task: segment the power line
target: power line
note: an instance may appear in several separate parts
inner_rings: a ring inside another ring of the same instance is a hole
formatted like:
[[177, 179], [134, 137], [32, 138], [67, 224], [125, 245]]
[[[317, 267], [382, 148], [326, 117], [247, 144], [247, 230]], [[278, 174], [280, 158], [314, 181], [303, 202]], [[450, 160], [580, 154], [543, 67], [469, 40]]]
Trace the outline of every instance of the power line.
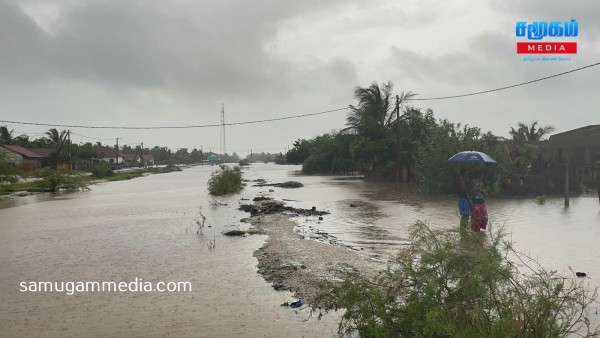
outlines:
[[[312, 113], [276, 118], [249, 121], [229, 123], [198, 125], [170, 126], [136, 127], [118, 126], [97, 126], [75, 125], [70, 125], [39, 123], [17, 121], [0, 120], [0, 122], [27, 125], [70, 128], [97, 129], [114, 129], [137, 130], [177, 129], [205, 128], [212, 127], [217, 127], [252, 124], [285, 120], [319, 115], [346, 110], [349, 108], [347, 107]], [[424, 98], [416, 98], [406, 99], [406, 101], [426, 101], [451, 99], [479, 95], [509, 89], [534, 83], [542, 81], [572, 73], [600, 65], [600, 61], [596, 63], [581, 67], [568, 71], [525, 82], [488, 90], [456, 95], [448, 96]]]
[[122, 144], [133, 145], [141, 145], [141, 142], [132, 142], [125, 140], [121, 138], [118, 139], [122, 141], [123, 141]]
[[471, 96], [483, 94], [498, 91], [504, 90], [521, 86], [557, 77], [578, 71], [600, 65], [600, 62], [598, 62], [593, 64], [585, 66], [568, 71], [537, 79], [521, 83], [493, 89], [482, 91], [465, 94], [456, 95], [450, 96], [439, 97], [423, 98], [416, 98], [406, 99], [406, 101], [426, 101], [437, 100], [450, 99]]
[[79, 134], [77, 133], [71, 132], [72, 135], [76, 135], [82, 137], [94, 140], [105, 141], [110, 141], [114, 140], [113, 138], [109, 139], [105, 138], [96, 138]]
[[346, 107], [314, 113], [304, 114], [277, 118], [258, 120], [239, 122], [220, 124], [194, 125], [178, 126], [165, 126], [143, 127], [110, 126], [97, 126], [75, 125], [50, 124], [46, 123], [40, 123], [26, 122], [2, 120], [0, 122], [18, 124], [20, 124], [53, 127], [74, 128], [97, 129], [115, 129], [138, 130], [165, 129], [186, 129], [197, 128], [218, 127], [236, 125], [252, 124], [276, 121], [299, 118], [303, 117], [319, 115], [344, 110], [348, 109]]

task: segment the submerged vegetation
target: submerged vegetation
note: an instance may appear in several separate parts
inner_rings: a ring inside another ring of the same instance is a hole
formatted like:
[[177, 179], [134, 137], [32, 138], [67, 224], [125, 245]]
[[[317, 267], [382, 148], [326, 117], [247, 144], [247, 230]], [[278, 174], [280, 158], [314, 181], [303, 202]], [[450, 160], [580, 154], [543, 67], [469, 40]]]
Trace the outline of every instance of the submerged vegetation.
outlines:
[[240, 236], [249, 235], [260, 234], [264, 234], [265, 232], [259, 229], [251, 228], [252, 229], [244, 230], [230, 230], [223, 233], [224, 235], [229, 236]]
[[220, 165], [220, 169], [214, 172], [208, 182], [208, 188], [210, 195], [216, 196], [220, 196], [230, 194], [239, 193], [243, 188], [244, 184], [243, 182], [241, 170], [239, 166], [235, 166], [232, 168], [225, 165]]
[[21, 181], [17, 178], [9, 180], [5, 180], [0, 186], [0, 195], [4, 195], [19, 192], [55, 192], [60, 190], [69, 191], [74, 191], [86, 189], [88, 185], [96, 183], [98, 179], [113, 181], [128, 180], [141, 177], [147, 174], [169, 173], [175, 171], [182, 171], [180, 167], [171, 165], [164, 167], [151, 167], [143, 169], [139, 169], [115, 171], [104, 165], [94, 166], [97, 170], [89, 174], [79, 171], [62, 171], [49, 168], [38, 169], [27, 173], [28, 181]]
[[103, 178], [110, 177], [114, 175], [114, 171], [112, 170], [110, 166], [107, 162], [101, 161], [92, 166], [91, 171], [92, 176], [93, 176], [97, 178]]
[[60, 190], [75, 191], [87, 188], [89, 181], [80, 173], [69, 171], [59, 171], [49, 168], [45, 168], [41, 170], [41, 180], [36, 182], [35, 187], [42, 191], [55, 192]]
[[301, 182], [295, 181], [288, 181], [278, 184], [275, 185], [275, 186], [283, 188], [299, 188], [304, 186]]
[[485, 182], [490, 193], [522, 193], [518, 183], [536, 173], [540, 140], [554, 129], [550, 126], [543, 126], [534, 121], [530, 126], [520, 122], [517, 127], [510, 130], [511, 139], [497, 136], [489, 132], [483, 132], [480, 128], [436, 118], [433, 111], [405, 105], [415, 95], [409, 92], [396, 96], [392, 95], [393, 86], [391, 82], [380, 84], [375, 82], [367, 87], [356, 87], [354, 96], [358, 103], [354, 106], [350, 106], [345, 129], [321, 135], [309, 140], [299, 138], [285, 156], [290, 163], [301, 164], [303, 174], [351, 174], [360, 173], [370, 180], [418, 183], [422, 191], [428, 193], [449, 193], [457, 177], [458, 166], [447, 163], [448, 158], [458, 152], [468, 150], [481, 151], [490, 155], [498, 162], [494, 166], [486, 166]]
[[345, 309], [340, 324], [340, 331], [353, 336], [357, 334], [362, 337], [561, 337], [571, 334], [584, 336], [598, 333], [590, 325], [587, 309], [596, 297], [596, 292], [586, 291], [584, 285], [573, 278], [561, 276], [543, 269], [532, 260], [514, 251], [509, 243], [504, 240], [502, 235], [496, 234], [487, 239], [464, 232], [445, 230], [434, 230], [419, 222], [411, 228], [411, 244], [401, 251], [385, 271], [378, 276], [371, 278], [354, 273], [344, 272], [342, 281], [330, 281], [321, 285], [319, 294], [313, 306], [325, 311]]

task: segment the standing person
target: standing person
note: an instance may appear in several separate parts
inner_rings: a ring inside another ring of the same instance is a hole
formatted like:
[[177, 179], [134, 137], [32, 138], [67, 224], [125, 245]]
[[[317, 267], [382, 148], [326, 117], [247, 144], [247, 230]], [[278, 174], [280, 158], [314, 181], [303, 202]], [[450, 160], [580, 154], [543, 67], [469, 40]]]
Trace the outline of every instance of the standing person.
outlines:
[[483, 174], [480, 170], [476, 170], [472, 173], [471, 186], [470, 192], [472, 205], [471, 212], [471, 230], [478, 233], [481, 229], [485, 230], [487, 226], [488, 218], [487, 210], [484, 199], [484, 196], [486, 193], [485, 187], [483, 183]]
[[458, 197], [458, 207], [459, 213], [461, 218], [460, 223], [461, 228], [468, 226], [471, 215], [471, 203], [469, 193], [469, 184], [468, 180], [467, 171], [465, 168], [461, 168], [459, 172], [460, 177], [459, 178], [457, 193]]

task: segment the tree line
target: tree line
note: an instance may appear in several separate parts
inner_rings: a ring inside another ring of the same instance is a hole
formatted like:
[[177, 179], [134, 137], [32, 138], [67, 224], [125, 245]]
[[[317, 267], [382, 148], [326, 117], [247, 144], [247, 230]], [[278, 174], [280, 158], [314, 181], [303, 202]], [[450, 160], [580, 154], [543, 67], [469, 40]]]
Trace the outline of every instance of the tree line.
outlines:
[[302, 165], [302, 171], [306, 174], [337, 174], [360, 173], [370, 180], [418, 183], [424, 192], [443, 193], [452, 191], [456, 179], [457, 165], [447, 163], [448, 158], [459, 151], [471, 150], [485, 152], [496, 160], [498, 164], [486, 166], [486, 183], [493, 192], [509, 191], [514, 184], [531, 173], [532, 164], [537, 160], [540, 140], [555, 129], [551, 126], [541, 126], [536, 120], [529, 125], [520, 122], [510, 130], [511, 140], [488, 132], [483, 132], [480, 128], [435, 117], [433, 110], [403, 105], [416, 94], [409, 92], [394, 96], [391, 81], [380, 85], [375, 82], [367, 87], [356, 87], [353, 97], [359, 102], [354, 106], [350, 106], [345, 128], [318, 136], [312, 139], [297, 139], [285, 156], [289, 162]]
[[[106, 145], [99, 141], [95, 143], [89, 142], [73, 143], [69, 144], [69, 140], [66, 139], [67, 134], [67, 130], [60, 131], [55, 128], [48, 129], [44, 136], [33, 139], [26, 135], [15, 136], [13, 130], [9, 130], [7, 126], [0, 126], [0, 144], [13, 145], [17, 145], [29, 149], [51, 148], [55, 150], [51, 155], [54, 166], [58, 160], [64, 160], [68, 153], [71, 157], [72, 163], [85, 162], [104, 157], [99, 148], [109, 148], [119, 152], [121, 154], [128, 154], [149, 155], [153, 156], [155, 164], [163, 165], [174, 164], [192, 164], [201, 163], [209, 155], [214, 152], [205, 152], [197, 148], [180, 148], [173, 150], [165, 146], [155, 146], [151, 148], [147, 147], [141, 150], [141, 145], [136, 145], [122, 144], [117, 147], [117, 145]], [[274, 154], [261, 152], [246, 156], [244, 159], [250, 162], [284, 162], [283, 158], [283, 154]], [[242, 159], [237, 153], [233, 152], [232, 154], [216, 154], [220, 157], [221, 162], [230, 163], [237, 163]]]

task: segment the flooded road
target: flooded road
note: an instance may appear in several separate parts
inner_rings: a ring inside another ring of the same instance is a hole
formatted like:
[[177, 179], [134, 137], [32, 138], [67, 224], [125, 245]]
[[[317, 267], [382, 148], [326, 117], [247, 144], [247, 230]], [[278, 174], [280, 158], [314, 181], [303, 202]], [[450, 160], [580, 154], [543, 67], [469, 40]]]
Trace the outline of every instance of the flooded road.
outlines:
[[[183, 336], [208, 337], [309, 337], [334, 336], [337, 324], [335, 316], [327, 316], [323, 322], [313, 319], [307, 324], [308, 310], [297, 312], [279, 305], [296, 300], [287, 292], [277, 292], [256, 273], [256, 260], [252, 254], [264, 243], [265, 235], [231, 239], [220, 234], [246, 214], [226, 206], [211, 208], [205, 184], [214, 167], [198, 167], [178, 172], [92, 186], [90, 191], [53, 197], [48, 195], [31, 196], [3, 203], [9, 207], [0, 210], [0, 323], [0, 337], [49, 336], [127, 336], [150, 337]], [[137, 277], [145, 281], [190, 282], [193, 287], [192, 292], [84, 292], [71, 295], [57, 292], [21, 292], [19, 283], [25, 281], [102, 281], [131, 282]], [[197, 236], [195, 222], [200, 211], [207, 217], [204, 230]], [[219, 200], [236, 207], [240, 195]], [[215, 248], [208, 246], [214, 240]]]
[[[55, 196], [42, 194], [0, 202], [0, 300], [1, 336], [29, 336], [42, 334], [52, 336], [131, 336], [270, 337], [335, 336], [337, 316], [327, 316], [321, 321], [313, 319], [307, 322], [308, 310], [296, 312], [279, 304], [295, 300], [286, 292], [277, 292], [256, 273], [256, 259], [251, 255], [265, 240], [264, 236], [232, 238], [221, 235], [224, 230], [246, 227], [238, 220], [248, 216], [235, 208], [260, 193], [284, 200], [296, 207], [325, 209], [332, 213], [320, 221], [315, 218], [297, 218], [297, 231], [309, 238], [318, 233], [327, 234], [327, 240], [384, 260], [406, 242], [408, 226], [418, 220], [426, 221], [433, 227], [445, 228], [458, 226], [455, 199], [448, 197], [418, 198], [403, 187], [375, 184], [344, 177], [298, 176], [299, 166], [277, 166], [270, 164], [255, 164], [245, 170], [244, 178], [250, 180], [262, 178], [275, 183], [291, 180], [302, 182], [305, 186], [299, 189], [288, 189], [248, 186], [241, 194], [212, 201], [208, 196], [206, 184], [214, 167], [195, 167], [178, 172], [92, 186], [90, 191]], [[538, 205], [534, 199], [491, 199], [487, 201], [492, 228], [503, 226], [517, 248], [538, 259], [545, 268], [567, 274], [569, 265], [576, 271], [586, 271], [591, 287], [600, 285], [600, 255], [596, 254], [597, 240], [600, 236], [600, 207], [596, 196], [571, 198], [571, 208], [565, 209], [561, 199], [548, 198], [544, 205]], [[56, 292], [20, 292], [19, 283], [25, 281], [132, 281], [136, 277], [148, 281], [184, 281], [192, 283], [192, 292], [77, 292], [72, 295]], [[202, 232], [195, 234], [202, 214], [207, 218]]]

